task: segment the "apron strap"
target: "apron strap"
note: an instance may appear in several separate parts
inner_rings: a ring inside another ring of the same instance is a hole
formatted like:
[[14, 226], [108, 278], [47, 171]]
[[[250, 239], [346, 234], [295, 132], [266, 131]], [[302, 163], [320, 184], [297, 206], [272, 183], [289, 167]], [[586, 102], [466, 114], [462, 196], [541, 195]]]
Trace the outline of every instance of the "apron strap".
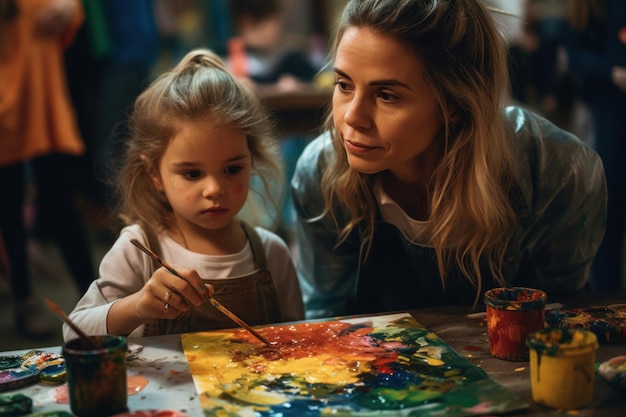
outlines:
[[256, 269], [268, 269], [266, 256], [265, 255], [265, 251], [259, 235], [253, 227], [242, 221], [242, 225], [245, 232], [250, 243], [253, 256], [256, 267]]

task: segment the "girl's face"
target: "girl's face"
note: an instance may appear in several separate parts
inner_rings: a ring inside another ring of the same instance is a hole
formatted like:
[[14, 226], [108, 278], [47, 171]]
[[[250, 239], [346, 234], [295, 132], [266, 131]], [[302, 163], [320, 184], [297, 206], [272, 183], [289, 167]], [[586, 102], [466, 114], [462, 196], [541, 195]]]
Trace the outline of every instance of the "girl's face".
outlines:
[[443, 122], [437, 111], [435, 95], [423, 78], [423, 62], [419, 57], [408, 51], [406, 46], [393, 39], [367, 28], [351, 27], [346, 30], [338, 46], [335, 61], [336, 84], [332, 100], [334, 124], [345, 149], [350, 166], [361, 173], [372, 174], [387, 170], [403, 181], [419, 181], [424, 179], [424, 165]]
[[210, 120], [205, 122], [184, 124], [177, 135], [171, 140], [164, 153], [158, 167], [158, 175], [153, 175], [156, 187], [165, 192], [167, 199], [173, 210], [176, 224], [183, 234], [191, 233], [200, 234], [227, 227], [246, 202], [250, 183], [252, 163], [250, 150], [244, 133], [230, 127], [217, 124]]

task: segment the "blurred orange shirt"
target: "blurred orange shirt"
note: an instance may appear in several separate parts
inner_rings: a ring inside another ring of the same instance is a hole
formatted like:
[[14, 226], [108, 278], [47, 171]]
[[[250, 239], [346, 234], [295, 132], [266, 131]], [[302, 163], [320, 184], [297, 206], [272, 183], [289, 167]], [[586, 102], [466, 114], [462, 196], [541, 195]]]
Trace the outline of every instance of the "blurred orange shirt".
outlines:
[[79, 155], [84, 152], [84, 144], [79, 132], [74, 109], [70, 100], [67, 84], [64, 60], [64, 50], [72, 41], [84, 18], [84, 13], [80, 0], [70, 0], [73, 4], [73, 12], [71, 20], [61, 35], [56, 38], [45, 38], [35, 33], [35, 19], [38, 13], [48, 5], [59, 0], [17, 0], [18, 16], [0, 28], [0, 165], [7, 165], [29, 160], [34, 157], [54, 152]]

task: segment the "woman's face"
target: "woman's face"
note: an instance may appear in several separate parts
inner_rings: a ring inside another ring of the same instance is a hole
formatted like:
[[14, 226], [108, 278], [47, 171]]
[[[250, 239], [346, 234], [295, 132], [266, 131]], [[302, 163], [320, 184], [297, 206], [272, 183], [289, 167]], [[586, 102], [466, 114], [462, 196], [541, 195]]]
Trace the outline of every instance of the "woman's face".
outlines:
[[332, 99], [334, 124], [345, 149], [350, 166], [361, 173], [372, 174], [388, 170], [403, 181], [422, 181], [428, 170], [424, 165], [433, 149], [433, 144], [443, 123], [438, 113], [435, 96], [423, 77], [423, 61], [403, 44], [368, 28], [352, 27], [346, 30], [338, 46], [335, 62], [336, 84]]

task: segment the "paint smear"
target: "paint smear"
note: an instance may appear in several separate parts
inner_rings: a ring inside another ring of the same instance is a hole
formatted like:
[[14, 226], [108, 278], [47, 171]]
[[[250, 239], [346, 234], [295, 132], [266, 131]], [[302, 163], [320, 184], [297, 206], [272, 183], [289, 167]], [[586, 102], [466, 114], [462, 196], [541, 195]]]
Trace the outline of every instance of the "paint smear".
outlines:
[[[127, 392], [129, 396], [135, 395], [142, 391], [149, 383], [148, 379], [142, 376], [127, 376]], [[67, 383], [66, 383], [58, 387], [53, 390], [53, 398], [56, 403], [61, 404], [69, 404], [69, 395]]]
[[142, 391], [149, 383], [148, 379], [142, 376], [127, 376], [127, 394], [130, 396], [135, 395]]

